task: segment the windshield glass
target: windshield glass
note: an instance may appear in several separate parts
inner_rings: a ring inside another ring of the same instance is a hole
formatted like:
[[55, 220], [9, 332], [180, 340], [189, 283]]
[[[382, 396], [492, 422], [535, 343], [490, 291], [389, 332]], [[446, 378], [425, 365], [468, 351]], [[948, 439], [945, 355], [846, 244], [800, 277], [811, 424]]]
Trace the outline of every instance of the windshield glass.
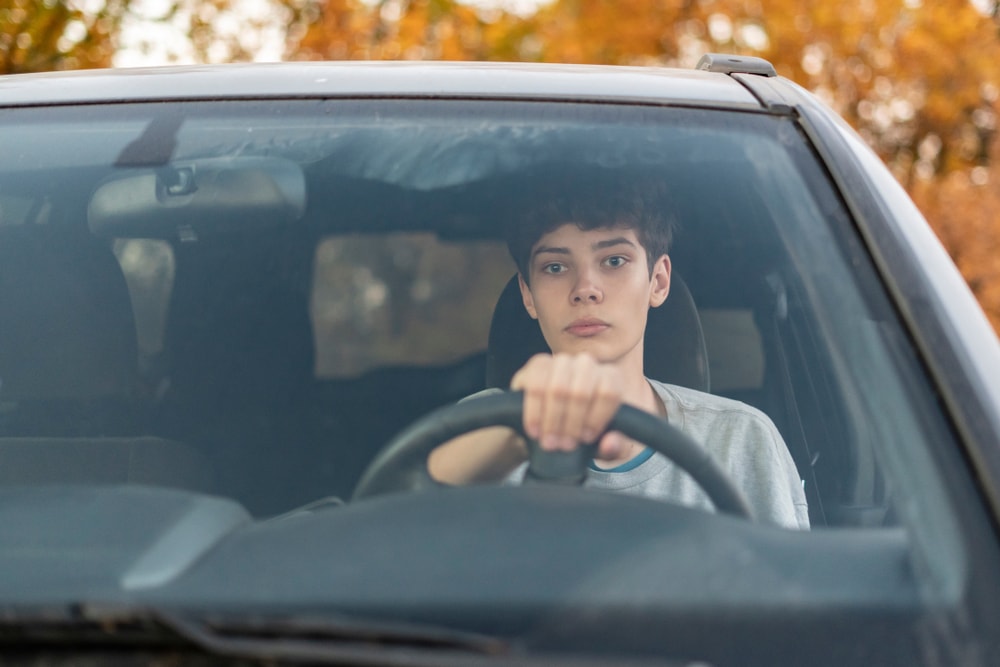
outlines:
[[491, 382], [491, 323], [499, 295], [517, 270], [505, 244], [511, 229], [549, 196], [585, 201], [641, 184], [656, 186], [654, 207], [674, 224], [669, 304], [689, 297], [693, 315], [683, 327], [646, 332], [645, 351], [656, 359], [693, 340], [681, 366], [651, 378], [742, 402], [766, 414], [786, 445], [806, 499], [812, 532], [852, 528], [888, 530], [934, 516], [941, 536], [944, 498], [931, 463], [931, 451], [953, 437], [845, 207], [792, 118], [745, 112], [607, 104], [440, 100], [275, 100], [104, 105], [6, 110], [0, 128], [0, 283], [3, 325], [0, 341], [0, 476], [8, 486], [144, 484], [232, 498], [257, 520], [279, 516], [322, 498], [349, 500], [364, 471], [393, 436], [423, 415], [501, 382]]

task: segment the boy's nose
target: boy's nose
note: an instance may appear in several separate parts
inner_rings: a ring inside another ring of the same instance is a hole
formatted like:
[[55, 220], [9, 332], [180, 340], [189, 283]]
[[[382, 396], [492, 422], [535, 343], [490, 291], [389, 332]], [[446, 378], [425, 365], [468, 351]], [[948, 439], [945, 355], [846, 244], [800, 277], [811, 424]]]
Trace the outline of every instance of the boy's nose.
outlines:
[[599, 303], [603, 301], [603, 292], [596, 283], [587, 276], [581, 276], [575, 286], [572, 296], [573, 303]]

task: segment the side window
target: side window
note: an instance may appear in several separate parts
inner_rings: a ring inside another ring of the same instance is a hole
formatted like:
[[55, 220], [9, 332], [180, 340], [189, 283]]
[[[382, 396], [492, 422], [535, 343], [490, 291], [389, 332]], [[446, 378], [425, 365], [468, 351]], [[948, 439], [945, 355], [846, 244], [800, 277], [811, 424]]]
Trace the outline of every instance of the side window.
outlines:
[[149, 239], [120, 239], [115, 241], [113, 249], [124, 274], [130, 294], [137, 333], [140, 369], [145, 374], [155, 373], [154, 366], [163, 348], [165, 327], [174, 280], [175, 266], [172, 248], [167, 241]]
[[493, 307], [503, 287], [516, 270], [503, 243], [494, 241], [445, 242], [430, 234], [400, 233], [387, 236], [334, 236], [322, 240], [316, 250], [311, 309], [316, 345], [316, 376], [320, 378], [353, 377], [377, 366], [447, 364], [485, 349]]

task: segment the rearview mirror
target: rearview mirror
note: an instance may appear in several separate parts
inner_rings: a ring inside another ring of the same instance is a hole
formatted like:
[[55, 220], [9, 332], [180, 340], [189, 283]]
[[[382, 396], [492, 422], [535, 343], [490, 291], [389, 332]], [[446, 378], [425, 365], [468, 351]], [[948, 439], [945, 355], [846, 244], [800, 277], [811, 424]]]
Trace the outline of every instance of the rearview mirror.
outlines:
[[88, 224], [93, 233], [100, 236], [167, 238], [182, 236], [194, 238], [254, 227], [280, 226], [301, 219], [306, 207], [305, 177], [300, 166], [290, 160], [261, 157], [230, 157], [184, 161], [153, 169], [131, 170], [125, 175], [112, 177], [96, 189], [88, 206]]

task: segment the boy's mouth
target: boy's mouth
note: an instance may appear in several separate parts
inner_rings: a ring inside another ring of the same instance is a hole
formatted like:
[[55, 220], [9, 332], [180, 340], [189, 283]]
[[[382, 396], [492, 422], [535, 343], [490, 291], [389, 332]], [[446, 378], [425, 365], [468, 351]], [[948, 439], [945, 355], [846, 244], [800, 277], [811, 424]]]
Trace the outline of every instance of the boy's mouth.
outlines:
[[569, 324], [564, 330], [569, 334], [580, 337], [589, 337], [597, 335], [611, 327], [607, 322], [596, 318], [587, 317], [578, 319]]

